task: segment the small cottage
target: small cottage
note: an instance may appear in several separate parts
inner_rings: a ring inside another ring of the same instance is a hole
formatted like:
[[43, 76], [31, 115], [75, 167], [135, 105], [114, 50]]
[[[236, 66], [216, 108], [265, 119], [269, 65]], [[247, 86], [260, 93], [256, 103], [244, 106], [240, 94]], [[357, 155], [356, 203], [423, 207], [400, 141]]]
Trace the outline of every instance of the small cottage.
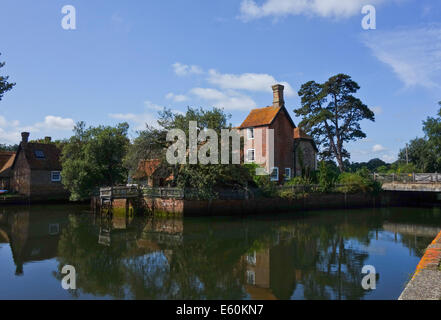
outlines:
[[12, 163], [10, 177], [10, 186], [11, 190], [20, 194], [37, 199], [68, 199], [68, 193], [63, 186], [61, 182], [61, 174], [60, 151], [56, 145], [50, 142], [50, 137], [45, 138], [46, 143], [32, 143], [28, 142], [29, 136], [29, 132], [22, 132], [22, 140]]
[[[295, 176], [300, 176], [310, 171], [316, 170], [317, 166], [316, 161], [318, 150], [313, 139], [307, 135], [299, 128], [297, 128], [285, 107], [284, 94], [284, 86], [279, 84], [273, 86], [273, 105], [252, 110], [238, 129], [239, 129], [244, 139], [244, 161], [250, 163], [257, 163], [263, 166], [270, 174], [271, 180], [280, 183]], [[271, 151], [268, 138], [269, 130], [274, 130], [273, 161], [272, 167], [270, 167], [269, 156]], [[259, 142], [255, 137], [261, 137]]]

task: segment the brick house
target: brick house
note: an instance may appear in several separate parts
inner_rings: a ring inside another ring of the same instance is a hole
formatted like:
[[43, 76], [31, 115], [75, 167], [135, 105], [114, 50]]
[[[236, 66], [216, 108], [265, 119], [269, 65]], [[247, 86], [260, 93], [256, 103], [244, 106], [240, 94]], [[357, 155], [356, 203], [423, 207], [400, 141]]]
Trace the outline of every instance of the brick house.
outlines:
[[46, 143], [28, 143], [29, 132], [22, 132], [22, 139], [14, 159], [11, 167], [10, 186], [12, 190], [20, 194], [25, 195], [31, 198], [40, 199], [68, 199], [68, 193], [64, 188], [61, 182], [61, 174], [60, 151], [55, 144], [50, 143], [50, 137], [45, 138]]
[[164, 187], [170, 185], [174, 178], [174, 177], [170, 169], [161, 165], [161, 159], [151, 159], [149, 160], [140, 161], [137, 171], [133, 174], [132, 179], [138, 183], [152, 187]]
[[[289, 180], [294, 176], [299, 175], [308, 170], [316, 170], [316, 164], [317, 148], [312, 138], [306, 135], [301, 129], [297, 128], [285, 107], [283, 92], [285, 86], [277, 84], [272, 87], [273, 91], [273, 104], [266, 107], [252, 110], [242, 124], [237, 128], [244, 139], [244, 158], [245, 163], [257, 163], [262, 165], [271, 175], [271, 180], [281, 183], [285, 180]], [[270, 168], [271, 163], [270, 158], [271, 154], [270, 137], [270, 133], [269, 129], [274, 129], [273, 164]]]

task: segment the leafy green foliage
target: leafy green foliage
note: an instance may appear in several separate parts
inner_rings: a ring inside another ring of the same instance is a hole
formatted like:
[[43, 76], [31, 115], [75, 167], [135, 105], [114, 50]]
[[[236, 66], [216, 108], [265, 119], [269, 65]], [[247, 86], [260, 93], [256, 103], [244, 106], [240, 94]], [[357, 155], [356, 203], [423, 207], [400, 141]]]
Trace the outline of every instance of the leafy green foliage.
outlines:
[[[226, 165], [221, 164], [221, 153], [219, 152], [218, 164], [206, 164], [208, 165], [194, 164], [179, 165], [171, 166], [165, 160], [165, 156], [167, 148], [170, 144], [166, 139], [167, 132], [172, 129], [179, 129], [184, 131], [188, 140], [189, 134], [189, 121], [196, 121], [198, 126], [199, 130], [212, 129], [216, 132], [220, 140], [222, 129], [231, 129], [231, 124], [228, 123], [231, 115], [225, 113], [222, 109], [214, 108], [207, 110], [200, 108], [188, 108], [185, 114], [175, 113], [168, 109], [159, 112], [158, 129], [147, 126], [146, 130], [139, 132], [138, 136], [130, 147], [127, 155], [124, 160], [124, 165], [130, 172], [134, 172], [138, 168], [140, 161], [151, 159], [160, 159], [163, 167], [168, 167], [173, 173], [174, 181], [171, 183], [182, 188], [191, 189], [194, 197], [200, 199], [210, 199], [216, 197], [215, 187], [222, 187], [243, 188], [247, 186], [249, 181], [253, 180], [252, 172], [249, 166], [232, 164]], [[218, 150], [222, 150], [219, 141]]]
[[336, 158], [340, 171], [344, 171], [344, 159], [349, 158], [351, 154], [343, 147], [346, 142], [358, 140], [366, 137], [366, 134], [361, 130], [360, 121], [366, 119], [371, 121], [375, 121], [375, 115], [362, 101], [353, 95], [360, 89], [359, 85], [352, 80], [350, 76], [343, 74], [338, 74], [322, 84], [312, 81], [303, 84], [298, 94], [301, 98], [301, 107], [294, 110], [295, 114], [304, 118], [299, 125], [309, 133], [314, 136], [315, 140], [321, 147], [321, 154], [324, 159], [329, 159]]
[[[0, 74], [0, 101], [1, 101], [5, 93], [11, 90], [15, 85], [15, 83], [12, 83], [8, 82], [9, 77], [7, 76], [1, 76]], [[6, 62], [0, 62], [0, 69], [4, 67], [5, 63]]]
[[318, 176], [318, 182], [320, 186], [320, 190], [323, 192], [329, 192], [334, 186], [337, 180], [338, 176], [338, 171], [336, 167], [335, 166], [325, 162], [326, 161], [321, 161], [320, 164]]
[[[438, 117], [428, 117], [423, 123], [423, 130], [425, 134], [425, 138], [415, 138], [408, 143], [407, 150], [407, 158], [406, 160], [406, 148], [401, 149], [398, 156], [399, 158], [399, 165], [401, 169], [401, 172], [441, 172], [441, 108], [438, 112]], [[404, 166], [407, 159], [409, 162], [409, 166]], [[441, 102], [439, 104], [441, 107]]]
[[90, 127], [86, 129], [84, 122], [78, 122], [74, 129], [74, 134], [63, 147], [61, 159], [62, 163], [62, 181], [64, 185], [71, 193], [71, 200], [78, 200], [87, 199], [92, 193], [95, 188], [105, 186], [112, 186], [126, 181], [127, 177], [127, 170], [122, 166], [123, 158], [127, 151], [129, 140], [127, 137], [127, 132], [129, 127], [127, 123], [118, 124], [116, 127], [106, 126]]
[[365, 167], [359, 170], [355, 173], [351, 173], [347, 172], [341, 174], [338, 179], [338, 183], [342, 186], [339, 186], [337, 190], [341, 192], [348, 193], [354, 193], [358, 192], [378, 194], [381, 190], [381, 184], [373, 179], [371, 172]]

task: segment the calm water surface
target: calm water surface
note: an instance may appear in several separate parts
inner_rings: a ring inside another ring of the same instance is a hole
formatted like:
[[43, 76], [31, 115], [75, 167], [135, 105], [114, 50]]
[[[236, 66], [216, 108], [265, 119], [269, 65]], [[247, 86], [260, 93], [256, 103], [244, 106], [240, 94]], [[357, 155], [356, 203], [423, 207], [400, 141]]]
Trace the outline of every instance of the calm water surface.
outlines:
[[[425, 249], [441, 228], [441, 209], [400, 208], [299, 213], [291, 215], [270, 215], [245, 219], [217, 218], [154, 219], [146, 217], [114, 217], [110, 219], [96, 217], [87, 212], [87, 208], [72, 206], [47, 206], [43, 207], [12, 207], [0, 208], [0, 299], [397, 299], [415, 269]], [[77, 291], [66, 291], [61, 288], [61, 270], [64, 265], [75, 266], [77, 274]], [[365, 291], [361, 285], [363, 265], [373, 265], [378, 273], [377, 290]]]

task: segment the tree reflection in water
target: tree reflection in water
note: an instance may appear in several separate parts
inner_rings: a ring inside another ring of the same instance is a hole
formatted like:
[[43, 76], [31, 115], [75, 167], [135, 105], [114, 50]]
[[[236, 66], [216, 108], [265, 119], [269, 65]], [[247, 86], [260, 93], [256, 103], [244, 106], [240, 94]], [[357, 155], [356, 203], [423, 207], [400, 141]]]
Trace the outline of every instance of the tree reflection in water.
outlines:
[[[62, 232], [58, 245], [59, 270], [57, 277], [61, 279], [60, 269], [67, 264], [75, 266], [77, 273], [77, 285], [82, 292], [100, 296], [109, 296], [119, 299], [241, 299], [249, 298], [272, 299], [291, 299], [296, 291], [296, 298], [313, 299], [363, 299], [368, 292], [361, 288], [362, 269], [370, 255], [369, 248], [370, 242], [378, 236], [378, 232], [383, 232], [383, 223], [397, 218], [396, 212], [388, 210], [310, 214], [307, 218], [268, 218], [258, 217], [242, 220], [220, 219], [156, 219], [140, 217], [122, 221], [115, 218], [111, 220], [97, 219], [89, 215], [70, 215], [68, 225]], [[431, 240], [431, 236], [412, 236], [418, 241], [408, 241], [409, 235], [399, 234], [399, 239], [414, 255], [421, 256], [422, 250]], [[108, 230], [108, 239], [101, 242], [99, 233]], [[376, 284], [381, 284], [381, 276]]]

